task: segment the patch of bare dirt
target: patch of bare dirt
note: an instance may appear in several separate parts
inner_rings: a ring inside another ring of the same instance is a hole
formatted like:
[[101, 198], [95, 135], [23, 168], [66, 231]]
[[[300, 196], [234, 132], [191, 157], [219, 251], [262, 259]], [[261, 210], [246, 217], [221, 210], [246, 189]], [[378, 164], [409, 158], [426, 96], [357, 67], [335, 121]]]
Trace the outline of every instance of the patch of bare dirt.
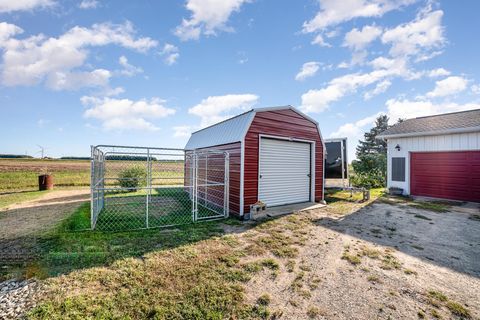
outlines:
[[37, 199], [13, 205], [9, 207], [0, 210], [0, 280], [3, 278], [2, 274], [10, 272], [8, 267], [33, 261], [38, 257], [39, 252], [38, 237], [40, 234], [53, 228], [57, 225], [77, 208], [82, 203], [89, 200], [89, 189], [81, 190], [62, 190], [50, 192]]
[[[266, 294], [271, 298], [268, 307], [277, 318], [286, 319], [400, 319], [435, 318], [458, 319], [462, 318], [452, 310], [452, 305], [458, 304], [468, 312], [470, 318], [476, 319], [480, 317], [480, 231], [480, 223], [469, 220], [469, 215], [453, 209], [447, 213], [435, 213], [403, 206], [375, 203], [345, 216], [338, 216], [327, 207], [296, 215], [309, 220], [308, 224], [301, 225], [301, 230], [309, 237], [306, 242], [293, 245], [298, 249], [298, 255], [288, 258], [275, 256], [270, 253], [258, 255], [257, 259], [268, 257], [276, 259], [281, 267], [274, 274], [267, 269], [255, 274], [246, 286], [248, 302], [256, 303], [261, 296]], [[251, 241], [262, 235], [258, 227], [240, 235], [244, 241]], [[287, 216], [273, 222], [279, 230], [290, 227]]]

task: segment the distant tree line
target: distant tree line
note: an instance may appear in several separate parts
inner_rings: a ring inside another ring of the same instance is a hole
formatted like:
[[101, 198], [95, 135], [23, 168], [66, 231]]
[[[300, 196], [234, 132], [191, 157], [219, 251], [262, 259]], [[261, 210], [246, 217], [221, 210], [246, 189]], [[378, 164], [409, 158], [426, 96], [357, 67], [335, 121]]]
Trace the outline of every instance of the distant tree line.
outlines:
[[[147, 161], [149, 157], [145, 156], [141, 156], [125, 155], [107, 155], [105, 158], [105, 160], [119, 160], [128, 161]], [[156, 158], [154, 157], [150, 157], [150, 160], [156, 160]]]
[[67, 157], [62, 157], [58, 159], [65, 160], [90, 160], [90, 157], [81, 157], [69, 156], [65, 156]]
[[26, 158], [30, 159], [34, 157], [33, 156], [27, 155], [23, 155], [7, 154], [0, 154], [0, 158], [15, 159], [22, 158]]

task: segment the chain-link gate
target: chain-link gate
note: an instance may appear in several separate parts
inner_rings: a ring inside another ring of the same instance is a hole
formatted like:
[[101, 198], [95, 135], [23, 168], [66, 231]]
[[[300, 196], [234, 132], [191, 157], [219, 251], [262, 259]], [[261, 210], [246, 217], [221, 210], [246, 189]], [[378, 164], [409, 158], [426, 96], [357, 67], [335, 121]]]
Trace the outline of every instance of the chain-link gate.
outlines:
[[229, 209], [229, 152], [213, 150], [203, 151], [187, 151], [178, 149], [114, 146], [101, 145], [91, 148], [91, 228], [98, 230], [128, 230], [172, 226], [203, 220], [228, 217]]

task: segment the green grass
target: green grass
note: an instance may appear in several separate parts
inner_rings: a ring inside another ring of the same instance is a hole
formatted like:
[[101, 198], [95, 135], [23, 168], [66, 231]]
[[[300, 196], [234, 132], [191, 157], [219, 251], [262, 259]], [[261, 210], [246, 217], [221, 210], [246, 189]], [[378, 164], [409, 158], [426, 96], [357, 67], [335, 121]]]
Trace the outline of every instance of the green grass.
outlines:
[[0, 195], [0, 208], [8, 207], [9, 206], [13, 204], [20, 203], [36, 199], [49, 192], [50, 191], [28, 191], [24, 192], [12, 193], [4, 194]]
[[449, 211], [451, 207], [447, 202], [437, 201], [413, 201], [408, 203], [409, 206], [420, 209], [439, 213], [449, 212]]
[[[68, 272], [72, 270], [107, 264], [119, 259], [141, 255], [152, 250], [173, 248], [184, 244], [198, 241], [222, 234], [223, 230], [216, 221], [181, 225], [171, 229], [147, 229], [143, 230], [114, 232], [102, 230], [87, 231], [80, 231], [90, 228], [90, 203], [84, 203], [76, 211], [56, 228], [39, 239], [42, 254], [41, 263], [41, 275], [52, 276]], [[124, 222], [123, 227], [134, 227], [140, 225], [134, 220]]]
[[471, 315], [469, 311], [465, 307], [458, 303], [453, 301], [448, 301], [450, 302], [447, 302], [446, 306], [450, 311], [453, 314], [459, 317], [466, 319], [470, 319], [471, 317]]
[[[118, 193], [106, 196], [104, 209], [100, 213], [96, 225], [96, 229], [107, 231], [129, 230], [146, 228], [146, 194], [144, 190], [128, 193]], [[179, 188], [160, 188], [155, 190], [152, 193], [149, 204], [148, 226], [152, 228], [165, 226], [186, 224], [192, 222], [192, 203], [188, 193], [181, 187]], [[218, 216], [216, 212], [198, 204], [198, 218], [208, 218]]]
[[111, 232], [93, 231], [73, 232], [65, 230], [73, 226], [84, 226], [86, 214], [88, 210], [88, 206], [83, 206], [57, 230], [47, 235], [40, 240], [42, 255], [40, 262], [44, 274], [48, 276], [54, 276], [74, 270], [109, 264], [119, 259], [130, 257], [137, 257], [154, 250], [163, 250], [202, 240], [222, 234], [222, 230], [216, 222], [210, 222], [181, 226], [173, 230], [166, 232], [157, 229], [123, 232]]
[[347, 261], [353, 265], [357, 265], [361, 264], [361, 258], [357, 255], [348, 253], [348, 251], [345, 251], [341, 257], [342, 259]]
[[[25, 171], [4, 172], [0, 172], [0, 188], [4, 191], [19, 191], [37, 189], [38, 187], [38, 178], [39, 172], [33, 171]], [[87, 170], [82, 172], [70, 171], [58, 171], [52, 172], [55, 186], [60, 187], [71, 187], [86, 186], [90, 185], [90, 172], [89, 168]]]
[[264, 269], [276, 270], [280, 267], [276, 260], [269, 258], [256, 260], [249, 269], [240, 261], [248, 252], [240, 247], [232, 235], [224, 235], [223, 220], [184, 225], [169, 229], [153, 229], [123, 232], [85, 231], [71, 232], [88, 224], [89, 204], [84, 204], [59, 226], [40, 238], [41, 256], [38, 262], [38, 273], [49, 278], [45, 284], [47, 289], [39, 299], [37, 307], [28, 314], [29, 319], [76, 319], [81, 318], [110, 319], [114, 318], [131, 319], [252, 319], [266, 318], [270, 313], [267, 308], [268, 300], [266, 296], [252, 304], [247, 304], [243, 284], [250, 279], [251, 273]]
[[384, 193], [384, 188], [377, 188], [373, 189], [370, 189], [370, 201], [363, 202], [363, 194], [360, 192], [354, 192], [352, 197], [350, 192], [336, 189], [325, 189], [325, 200], [329, 207], [329, 211], [335, 214], [342, 215], [350, 213], [353, 209], [358, 208], [359, 205], [364, 205], [381, 198]]

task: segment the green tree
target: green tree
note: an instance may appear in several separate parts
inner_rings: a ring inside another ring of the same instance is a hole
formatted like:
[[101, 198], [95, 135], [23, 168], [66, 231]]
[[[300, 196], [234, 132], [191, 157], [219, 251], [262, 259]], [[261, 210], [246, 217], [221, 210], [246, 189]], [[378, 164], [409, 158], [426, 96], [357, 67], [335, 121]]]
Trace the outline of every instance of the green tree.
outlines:
[[371, 131], [365, 133], [364, 135], [365, 141], [360, 140], [358, 145], [356, 149], [356, 154], [357, 158], [361, 158], [363, 156], [367, 154], [387, 154], [387, 145], [386, 141], [376, 139], [377, 135], [389, 128], [388, 123], [389, 119], [387, 115], [380, 115], [375, 122], [375, 126], [369, 130]]
[[[374, 127], [364, 134], [364, 141], [360, 140], [356, 150], [357, 159], [352, 162], [354, 173], [351, 178], [351, 181], [354, 186], [370, 188], [379, 187], [384, 187], [386, 184], [387, 162], [387, 145], [386, 141], [375, 138], [381, 133], [389, 128], [388, 123], [389, 119], [387, 115], [381, 115], [376, 119]], [[403, 120], [399, 119], [399, 123]]]

